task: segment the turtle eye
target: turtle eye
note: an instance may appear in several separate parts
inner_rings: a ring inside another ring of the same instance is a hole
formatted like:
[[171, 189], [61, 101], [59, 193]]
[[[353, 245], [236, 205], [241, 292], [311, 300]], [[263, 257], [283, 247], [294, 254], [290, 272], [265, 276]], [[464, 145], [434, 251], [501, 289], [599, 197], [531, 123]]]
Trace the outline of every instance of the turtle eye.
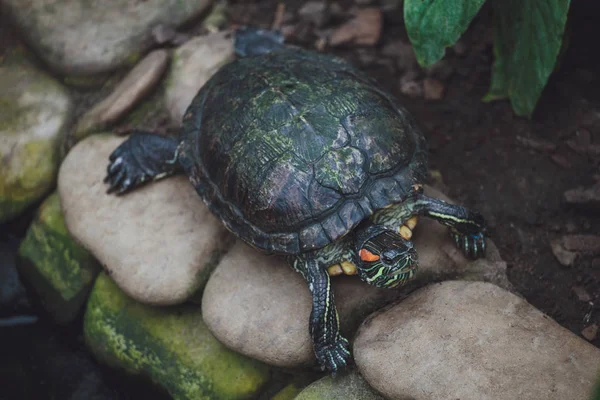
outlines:
[[382, 252], [382, 256], [381, 258], [383, 262], [389, 265], [393, 264], [398, 256], [398, 255], [396, 252], [387, 250], [389, 251]]

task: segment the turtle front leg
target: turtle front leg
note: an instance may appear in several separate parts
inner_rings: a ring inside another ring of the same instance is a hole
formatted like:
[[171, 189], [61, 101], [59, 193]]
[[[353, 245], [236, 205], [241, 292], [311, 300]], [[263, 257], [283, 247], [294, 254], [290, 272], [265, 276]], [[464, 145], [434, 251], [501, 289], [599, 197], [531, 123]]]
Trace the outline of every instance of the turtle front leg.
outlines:
[[461, 206], [451, 204], [439, 199], [426, 196], [420, 193], [416, 193], [409, 198], [407, 206], [412, 209], [412, 213], [427, 216], [436, 220], [442, 224], [448, 226], [457, 246], [469, 257], [475, 258], [482, 257], [485, 253], [485, 239], [486, 225], [483, 217], [478, 213]]
[[128, 139], [115, 149], [109, 158], [110, 163], [107, 168], [107, 175], [103, 181], [109, 184], [108, 193], [116, 192], [122, 194], [142, 184], [175, 174], [181, 170], [177, 157], [177, 151], [178, 143], [175, 139], [141, 131], [136, 131], [130, 135]]
[[313, 341], [314, 351], [320, 366], [334, 374], [347, 366], [350, 357], [349, 344], [348, 340], [341, 335], [339, 329], [339, 321], [329, 277], [326, 266], [320, 264], [314, 255], [302, 255], [291, 259], [290, 261], [294, 269], [300, 273], [306, 280], [312, 295], [312, 310], [309, 323], [310, 333]]

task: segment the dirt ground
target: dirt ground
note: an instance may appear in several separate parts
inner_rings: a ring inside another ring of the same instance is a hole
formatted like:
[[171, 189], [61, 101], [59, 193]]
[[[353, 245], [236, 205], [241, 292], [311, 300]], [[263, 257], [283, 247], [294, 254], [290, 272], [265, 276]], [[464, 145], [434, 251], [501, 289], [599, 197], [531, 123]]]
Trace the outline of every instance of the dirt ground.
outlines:
[[[407, 72], [398, 61], [399, 54], [389, 51], [398, 40], [407, 41], [400, 9], [384, 11], [383, 34], [375, 46], [346, 45], [326, 50], [352, 61], [378, 80], [382, 86], [392, 91], [415, 116], [429, 142], [431, 170], [440, 173], [448, 194], [457, 201], [481, 211], [490, 223], [491, 235], [508, 264], [509, 279], [527, 300], [579, 336], [584, 328], [600, 323], [600, 316], [596, 299], [600, 294], [600, 260], [582, 254], [571, 268], [562, 266], [553, 255], [550, 242], [561, 235], [578, 233], [595, 234], [600, 233], [600, 217], [594, 210], [570, 207], [563, 199], [563, 192], [578, 186], [590, 187], [600, 176], [599, 159], [573, 151], [566, 143], [573, 140], [583, 145], [600, 144], [600, 83], [598, 71], [600, 65], [596, 39], [600, 33], [600, 26], [591, 22], [600, 18], [600, 6], [586, 1], [573, 3], [568, 27], [569, 37], [568, 46], [531, 119], [515, 117], [507, 101], [484, 103], [480, 100], [488, 89], [493, 59], [491, 12], [485, 8], [460, 41], [460, 47], [449, 51], [442, 66], [434, 73], [445, 86], [445, 94], [439, 101], [404, 95], [400, 87]], [[345, 15], [333, 16], [320, 28], [295, 16], [306, 2], [287, 2], [283, 26], [292, 25], [289, 42], [312, 48], [318, 45], [318, 38], [344, 22]], [[269, 28], [275, 19], [277, 0], [233, 3], [231, 14], [233, 24], [251, 24]], [[356, 5], [342, 0], [340, 9], [347, 10]], [[599, 347], [600, 339], [594, 337], [591, 342]]]
[[[490, 10], [484, 9], [457, 46], [448, 52], [444, 62], [436, 69], [428, 73], [404, 64], [402, 52], [394, 51], [398, 42], [407, 43], [400, 8], [388, 7], [399, 1], [360, 1], [341, 0], [328, 20], [311, 22], [299, 16], [298, 12], [307, 2], [287, 2], [281, 26], [287, 29], [288, 42], [310, 48], [318, 47], [319, 39], [352, 17], [347, 10], [367, 4], [383, 9], [383, 30], [380, 40], [374, 45], [348, 45], [325, 49], [353, 62], [378, 80], [382, 86], [393, 92], [415, 116], [429, 142], [431, 170], [448, 194], [458, 202], [481, 211], [490, 223], [490, 234], [508, 265], [509, 280], [527, 300], [579, 336], [586, 327], [588, 339], [596, 346], [600, 346], [600, 339], [590, 332], [594, 324], [600, 325], [600, 312], [597, 300], [600, 295], [600, 257], [582, 254], [571, 267], [562, 266], [552, 253], [551, 241], [567, 234], [600, 235], [600, 215], [597, 209], [574, 207], [564, 201], [564, 191], [580, 186], [590, 187], [600, 179], [600, 157], [573, 150], [569, 143], [583, 146], [600, 145], [600, 59], [597, 43], [600, 32], [600, 6], [593, 1], [572, 2], [568, 31], [568, 46], [531, 119], [516, 117], [507, 101], [485, 103], [481, 101], [489, 86], [493, 54]], [[276, 18], [278, 0], [231, 1], [229, 11], [231, 23], [235, 25], [247, 24], [270, 28]], [[443, 85], [443, 98], [436, 100], [407, 95], [406, 82], [420, 82], [427, 74]], [[26, 226], [25, 218], [0, 228], [21, 234]], [[12, 38], [0, 33], [0, 51]]]

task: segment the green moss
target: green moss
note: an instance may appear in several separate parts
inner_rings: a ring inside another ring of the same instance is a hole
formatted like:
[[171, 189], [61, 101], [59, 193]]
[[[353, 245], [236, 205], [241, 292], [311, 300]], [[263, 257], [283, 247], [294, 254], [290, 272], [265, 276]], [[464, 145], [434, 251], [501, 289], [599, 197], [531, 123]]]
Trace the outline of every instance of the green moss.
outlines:
[[221, 1], [214, 5], [209, 15], [203, 20], [202, 24], [203, 28], [212, 33], [217, 32], [224, 27], [225, 27], [228, 21], [228, 17], [227, 13], [228, 7], [227, 2]]
[[20, 109], [17, 105], [17, 102], [13, 98], [5, 97], [0, 97], [0, 132], [9, 132], [9, 128], [17, 127], [22, 125], [22, 114]]
[[313, 383], [304, 389], [295, 399], [298, 400], [320, 400], [324, 399], [333, 400], [383, 400], [383, 398], [374, 391], [356, 371], [351, 371], [343, 375], [336, 378], [327, 376]]
[[142, 57], [142, 53], [133, 51], [129, 54], [125, 60], [125, 66], [127, 67], [131, 67], [138, 63], [139, 61]]
[[30, 205], [36, 202], [54, 186], [58, 170], [58, 156], [55, 143], [45, 140], [38, 140], [29, 142], [15, 149], [4, 166], [0, 179], [0, 223], [16, 216]]
[[89, 300], [84, 322], [84, 330], [86, 341], [97, 357], [110, 365], [117, 366], [131, 373], [145, 375], [165, 389], [176, 399], [239, 399], [252, 398], [268, 379], [269, 373], [267, 366], [232, 352], [219, 343], [209, 332], [202, 319], [199, 307], [194, 305], [184, 305], [173, 307], [154, 307], [138, 303], [124, 295], [112, 280], [102, 273], [97, 280]]
[[82, 306], [86, 296], [92, 286], [94, 278], [101, 268], [93, 256], [71, 238], [65, 226], [57, 193], [45, 200], [41, 206], [36, 218], [28, 230], [26, 236], [19, 249], [19, 266], [24, 277], [28, 280], [41, 297], [46, 308], [56, 321], [61, 323], [71, 321]]
[[301, 388], [297, 386], [293, 383], [290, 384], [286, 386], [274, 396], [273, 396], [271, 400], [291, 400], [295, 399], [297, 395], [301, 392], [302, 388]]

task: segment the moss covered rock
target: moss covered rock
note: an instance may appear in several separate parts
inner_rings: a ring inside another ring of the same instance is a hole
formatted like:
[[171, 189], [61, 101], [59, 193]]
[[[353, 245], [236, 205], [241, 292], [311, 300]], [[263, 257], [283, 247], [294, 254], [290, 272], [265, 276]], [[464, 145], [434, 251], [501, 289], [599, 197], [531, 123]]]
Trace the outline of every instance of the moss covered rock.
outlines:
[[54, 184], [59, 164], [58, 147], [72, 114], [72, 105], [68, 94], [64, 88], [50, 77], [39, 71], [23, 58], [8, 57], [0, 62], [0, 223], [15, 217], [30, 205], [42, 198]]
[[299, 394], [302, 389], [296, 386], [296, 385], [292, 383], [286, 386], [274, 395], [271, 399], [272, 400], [294, 400], [298, 394]]
[[323, 378], [313, 383], [304, 389], [294, 400], [382, 400], [384, 399], [368, 386], [368, 385], [360, 375], [355, 371], [350, 372], [337, 378], [329, 376]]
[[98, 359], [112, 366], [120, 368], [130, 373], [146, 376], [163, 388], [175, 399], [241, 399], [254, 398], [269, 378], [269, 369], [262, 364], [228, 350], [211, 335], [202, 320], [200, 309], [197, 305], [185, 305], [166, 307], [155, 307], [141, 304], [125, 295], [107, 275], [101, 274], [97, 279], [91, 294], [84, 320], [85, 340]]
[[42, 300], [44, 306], [56, 322], [63, 323], [71, 321], [77, 314], [83, 305], [95, 278], [101, 267], [89, 252], [75, 242], [66, 229], [57, 193], [54, 193], [43, 202], [36, 218], [28, 230], [25, 238], [22, 242], [19, 249], [19, 267], [22, 274], [36, 291]]

